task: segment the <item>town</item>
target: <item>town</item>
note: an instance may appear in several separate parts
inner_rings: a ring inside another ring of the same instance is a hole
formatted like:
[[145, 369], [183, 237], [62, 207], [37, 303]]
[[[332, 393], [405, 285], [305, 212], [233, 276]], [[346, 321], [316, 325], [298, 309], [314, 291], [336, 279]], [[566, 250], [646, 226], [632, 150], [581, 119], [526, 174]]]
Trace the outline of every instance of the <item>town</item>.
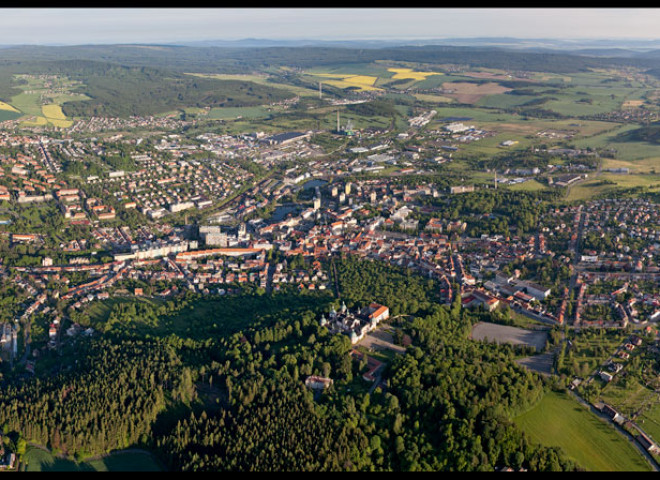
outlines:
[[660, 80], [641, 60], [565, 55], [560, 60], [526, 51], [509, 63], [494, 50], [453, 50], [435, 46], [402, 50], [300, 47], [246, 50], [199, 47], [93, 47], [62, 51], [42, 65], [39, 49], [25, 66], [9, 46], [0, 58], [0, 145], [0, 389], [1, 469], [24, 471], [54, 468], [113, 469], [113, 459], [174, 470], [299, 468], [303, 470], [659, 470], [660, 314], [660, 181], [655, 150]]

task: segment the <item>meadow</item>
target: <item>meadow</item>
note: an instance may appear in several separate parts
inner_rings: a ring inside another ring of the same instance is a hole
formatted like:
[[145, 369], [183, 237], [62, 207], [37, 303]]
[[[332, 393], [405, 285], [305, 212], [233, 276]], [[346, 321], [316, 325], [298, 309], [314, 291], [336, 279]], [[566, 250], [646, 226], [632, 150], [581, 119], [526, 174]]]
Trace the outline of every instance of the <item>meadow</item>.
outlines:
[[268, 108], [261, 106], [257, 106], [255, 107], [215, 107], [210, 110], [207, 116], [208, 119], [233, 120], [241, 118], [250, 119], [262, 119], [271, 116], [271, 113]]
[[644, 187], [651, 191], [655, 192], [660, 191], [660, 174], [626, 174], [603, 173], [599, 176], [571, 186], [568, 194], [566, 198], [567, 202], [584, 201], [594, 197], [610, 193], [614, 193], [617, 190], [638, 187]]
[[14, 120], [21, 117], [23, 115], [19, 112], [15, 112], [7, 110], [0, 110], [0, 122], [10, 120]]
[[26, 465], [24, 471], [29, 472], [128, 472], [132, 471], [141, 472], [159, 472], [163, 470], [158, 461], [149, 453], [145, 451], [133, 451], [119, 452], [100, 458], [79, 462], [65, 458], [54, 457], [49, 451], [34, 447], [29, 447], [25, 456]]
[[588, 471], [650, 471], [650, 467], [634, 446], [611, 426], [594, 415], [588, 410], [566, 394], [551, 391], [545, 394], [541, 401], [529, 411], [515, 418], [515, 423], [535, 442], [549, 447], [558, 446], [571, 458]]
[[637, 417], [636, 421], [646, 433], [652, 437], [657, 443], [660, 438], [660, 401], [658, 401], [656, 393], [656, 398], [654, 398], [654, 403], [643, 411], [641, 415]]
[[214, 74], [192, 73], [187, 73], [185, 74], [205, 78], [212, 78], [222, 80], [244, 81], [266, 86], [279, 88], [290, 91], [302, 97], [307, 96], [318, 96], [318, 90], [316, 89], [306, 88], [295, 85], [277, 82], [268, 80], [273, 78], [268, 75], [258, 74]]
[[521, 183], [508, 186], [509, 189], [516, 191], [540, 191], [548, 189], [548, 186], [541, 183], [533, 179], [531, 179]]
[[52, 124], [57, 127], [63, 128], [67, 128], [73, 125], [73, 121], [69, 120], [64, 114], [60, 105], [54, 104], [50, 104], [44, 105], [42, 107], [43, 116], [46, 118], [47, 122]]

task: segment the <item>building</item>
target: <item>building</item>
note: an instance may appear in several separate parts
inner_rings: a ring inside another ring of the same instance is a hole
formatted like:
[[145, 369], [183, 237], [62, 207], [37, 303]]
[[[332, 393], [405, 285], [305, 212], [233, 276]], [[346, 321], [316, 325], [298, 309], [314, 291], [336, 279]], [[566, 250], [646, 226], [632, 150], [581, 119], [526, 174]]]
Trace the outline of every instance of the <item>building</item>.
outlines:
[[475, 308], [482, 307], [488, 311], [493, 311], [499, 304], [499, 299], [490, 295], [485, 292], [477, 290], [473, 290], [469, 295], [462, 299], [462, 305], [467, 308]]
[[288, 132], [284, 133], [278, 134], [265, 138], [263, 141], [269, 144], [274, 145], [283, 145], [301, 140], [308, 138], [311, 134], [310, 133], [292, 132]]
[[601, 410], [602, 412], [608, 416], [611, 420], [620, 425], [621, 425], [625, 422], [625, 418], [621, 415], [613, 408], [607, 404], [603, 404]]
[[538, 300], [542, 300], [546, 298], [551, 294], [551, 288], [546, 288], [542, 286], [535, 283], [529, 282], [521, 282], [520, 284], [527, 293], [533, 297]]
[[372, 303], [368, 306], [355, 312], [350, 312], [343, 302], [339, 312], [335, 311], [334, 306], [332, 307], [328, 318], [322, 315], [320, 321], [320, 325], [328, 328], [332, 334], [340, 333], [348, 335], [353, 345], [362, 340], [367, 333], [373, 330], [377, 327], [378, 323], [389, 318], [389, 308], [376, 303]]
[[468, 126], [464, 124], [459, 122], [454, 122], [456, 123], [451, 123], [443, 127], [444, 129], [445, 130], [453, 134], [455, 133], [459, 133], [474, 129], [474, 126]]
[[457, 194], [470, 192], [474, 192], [475, 188], [473, 185], [471, 186], [454, 186], [450, 187], [450, 193], [453, 194]]
[[333, 380], [329, 378], [312, 375], [307, 377], [305, 381], [305, 386], [313, 390], [321, 390], [326, 389], [333, 385]]

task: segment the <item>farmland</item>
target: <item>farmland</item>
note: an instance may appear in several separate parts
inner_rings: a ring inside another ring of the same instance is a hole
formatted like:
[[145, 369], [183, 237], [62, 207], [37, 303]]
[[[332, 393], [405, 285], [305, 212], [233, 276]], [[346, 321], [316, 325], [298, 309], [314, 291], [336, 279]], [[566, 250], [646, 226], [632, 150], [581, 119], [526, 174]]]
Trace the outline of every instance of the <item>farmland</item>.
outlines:
[[11, 105], [8, 104], [4, 102], [0, 101], [0, 110], [3, 111], [15, 112], [18, 113], [19, 111]]
[[62, 111], [61, 106], [65, 101], [84, 100], [86, 96], [71, 92], [81, 84], [62, 77], [56, 76], [45, 76], [17, 75], [16, 78], [21, 81], [20, 86], [24, 92], [12, 97], [11, 104], [5, 103], [0, 103], [0, 109], [21, 114], [26, 118], [20, 125], [25, 126], [45, 126], [49, 125], [60, 128], [67, 128], [74, 124], [72, 120], [66, 117]]
[[196, 76], [202, 78], [208, 78], [221, 80], [249, 82], [265, 86], [276, 86], [283, 89], [303, 97], [308, 96], [318, 96], [318, 90], [316, 89], [306, 88], [295, 85], [273, 81], [278, 78], [265, 74], [218, 74], [188, 73], [186, 75]]
[[452, 82], [450, 83], [445, 83], [442, 85], [446, 92], [445, 95], [455, 99], [461, 103], [476, 103], [484, 97], [502, 94], [511, 90], [510, 88], [505, 87], [493, 82], [491, 83], [479, 84], [464, 82]]
[[[178, 63], [184, 73], [133, 64], [80, 62], [74, 81], [63, 75], [15, 75], [20, 91], [0, 103], [0, 119], [12, 119], [4, 142], [7, 234], [1, 245], [8, 283], [27, 279], [30, 291], [54, 293], [23, 323], [17, 351], [30, 361], [31, 378], [21, 369], [22, 398], [2, 392], [7, 438], [31, 441], [23, 465], [30, 471], [158, 470], [156, 461], [136, 450], [103, 456], [118, 448], [149, 448], [171, 469], [231, 468], [271, 464], [245, 461], [247, 449], [278, 453], [271, 442], [283, 432], [310, 455], [298, 466], [347, 465], [345, 457], [320, 458], [307, 444], [344, 448], [365, 457], [351, 459], [351, 466], [363, 470], [574, 469], [574, 463], [590, 471], [644, 471], [650, 468], [629, 441], [565, 390], [572, 381], [592, 377], [638, 324], [631, 322], [629, 329], [570, 329], [578, 311], [584, 321], [617, 320], [600, 274], [640, 272], [655, 281], [657, 208], [646, 203], [576, 204], [604, 195], [660, 192], [660, 152], [652, 134], [660, 84], [634, 70], [556, 67], [559, 73], [495, 68], [479, 68], [464, 59], [405, 62], [395, 56], [368, 62], [343, 56], [340, 63], [312, 55], [283, 67], [279, 58], [252, 60], [262, 53], [243, 50], [236, 62]], [[660, 403], [655, 362], [633, 370], [637, 357], [632, 356], [621, 376], [608, 384], [597, 376], [575, 388], [587, 400], [606, 400], [660, 439]], [[358, 346], [329, 333], [318, 317], [346, 299], [351, 310], [379, 301], [392, 309], [393, 348], [377, 352], [373, 334]], [[256, 259], [186, 261], [192, 254], [162, 258], [151, 249], [165, 242], [194, 251], [192, 239], [211, 245], [198, 228], [212, 217], [228, 219], [224, 234], [243, 224], [250, 235], [234, 241], [239, 247], [268, 246]], [[367, 383], [349, 355], [352, 348], [389, 364], [376, 384]], [[575, 289], [562, 293], [564, 286], [589, 282], [585, 303], [600, 288], [600, 305], [579, 307]], [[312, 395], [305, 391], [304, 379], [322, 373], [336, 388]], [[639, 313], [653, 313], [642, 286], [632, 283], [618, 302], [639, 296]], [[125, 419], [131, 437], [101, 429]], [[20, 233], [43, 234], [47, 242], [22, 243]], [[23, 291], [6, 317], [30, 305]], [[37, 186], [55, 192], [51, 200], [24, 198], [39, 193]], [[310, 433], [317, 426], [341, 429], [323, 438]], [[610, 262], [603, 245], [615, 245], [623, 252]], [[149, 261], [122, 260], [145, 247]], [[102, 204], [117, 210], [117, 219], [101, 218]], [[580, 261], [579, 254], [607, 259], [600, 265]], [[245, 419], [257, 426], [253, 433], [239, 434]], [[292, 209], [289, 218], [271, 214], [277, 206]], [[75, 211], [88, 214], [89, 221], [68, 221]], [[552, 291], [546, 298], [532, 293], [539, 285]], [[473, 306], [488, 297], [494, 311]], [[72, 187], [80, 193], [77, 200], [63, 193]], [[168, 48], [143, 49], [145, 57]], [[527, 358], [531, 346], [544, 354]], [[89, 358], [96, 370], [78, 366]], [[649, 293], [658, 306], [656, 283]], [[129, 233], [114, 228], [126, 221]], [[37, 354], [25, 352], [28, 339]]]
[[395, 80], [402, 79], [425, 80], [428, 76], [437, 75], [442, 75], [442, 73], [436, 72], [420, 72], [414, 71], [409, 68], [389, 68], [388, 71], [395, 73], [391, 78]]
[[363, 91], [379, 90], [374, 85], [377, 79], [377, 77], [362, 75], [349, 75], [327, 74], [315, 74], [321, 82], [333, 86], [344, 89], [347, 88], [352, 88]]

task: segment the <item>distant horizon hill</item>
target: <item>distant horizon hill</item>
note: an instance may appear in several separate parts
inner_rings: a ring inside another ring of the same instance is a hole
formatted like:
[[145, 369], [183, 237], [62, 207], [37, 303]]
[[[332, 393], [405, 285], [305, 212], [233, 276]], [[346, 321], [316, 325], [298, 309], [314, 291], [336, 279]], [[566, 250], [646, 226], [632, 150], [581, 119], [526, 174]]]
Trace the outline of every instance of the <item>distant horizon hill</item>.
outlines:
[[573, 39], [494, 37], [452, 37], [448, 38], [394, 38], [317, 39], [303, 38], [282, 39], [262, 38], [222, 39], [134, 42], [121, 42], [45, 43], [29, 43], [0, 44], [0, 48], [31, 47], [65, 47], [127, 45], [138, 46], [169, 46], [247, 48], [280, 47], [309, 47], [314, 46], [360, 48], [372, 48], [439, 45], [446, 46], [472, 46], [495, 47], [549, 51], [559, 50], [563, 51], [570, 50], [574, 51], [597, 52], [601, 50], [616, 52], [627, 52], [637, 54], [647, 51], [660, 49], [660, 40], [628, 39]]

